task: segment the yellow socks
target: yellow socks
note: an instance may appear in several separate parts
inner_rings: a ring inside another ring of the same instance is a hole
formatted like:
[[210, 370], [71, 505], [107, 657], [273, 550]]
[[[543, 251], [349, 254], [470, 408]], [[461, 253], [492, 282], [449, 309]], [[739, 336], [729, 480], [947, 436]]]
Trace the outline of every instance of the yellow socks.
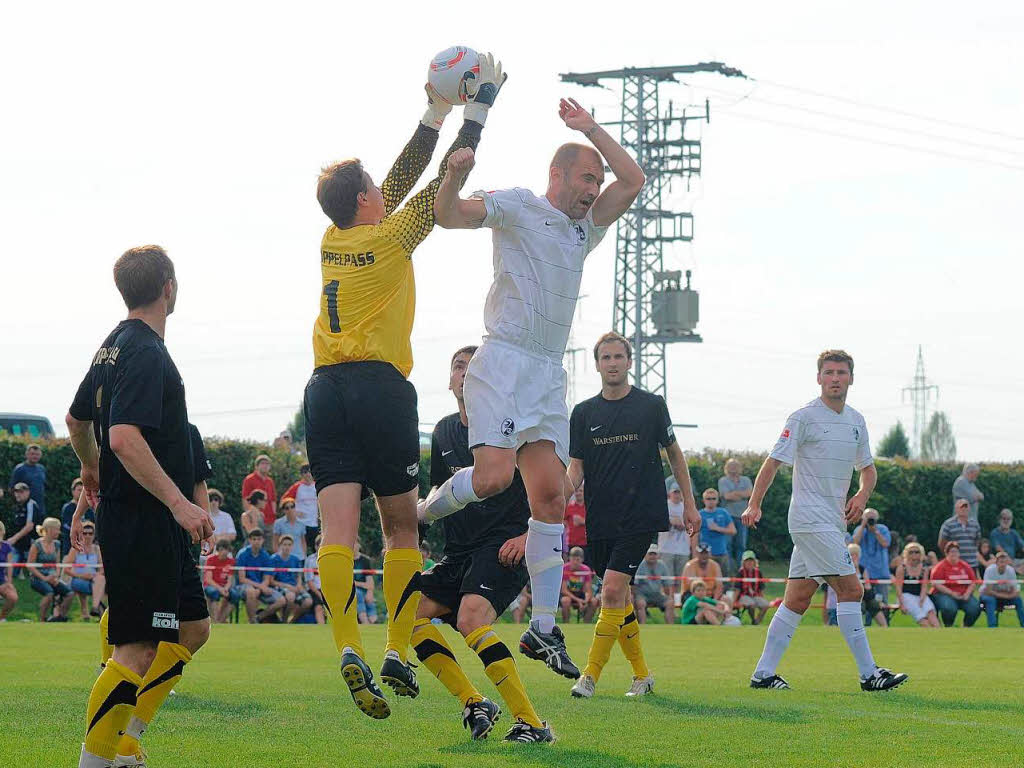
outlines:
[[542, 723], [532, 705], [521, 680], [511, 653], [506, 645], [500, 641], [489, 624], [475, 630], [466, 637], [466, 643], [480, 658], [484, 665], [485, 672], [497, 689], [514, 717], [536, 727], [542, 727]]
[[634, 609], [632, 604], [627, 604], [625, 618], [618, 636], [619, 643], [625, 656], [632, 666], [634, 676], [638, 678], [646, 678], [651, 672], [645, 662], [639, 636], [639, 627]]
[[481, 701], [483, 697], [467, 677], [455, 657], [452, 649], [446, 642], [439, 630], [429, 619], [416, 619], [412, 640], [413, 648], [418, 658], [461, 703], [464, 707], [472, 701]]
[[602, 607], [595, 625], [594, 636], [588, 656], [587, 666], [582, 670], [583, 674], [590, 675], [595, 681], [599, 680], [603, 668], [609, 659], [612, 648], [620, 635], [620, 630], [626, 615], [626, 608], [616, 609]]
[[128, 756], [135, 755], [138, 751], [140, 738], [152, 721], [156, 713], [182, 675], [184, 667], [192, 658], [191, 654], [185, 646], [175, 643], [159, 642], [156, 655], [139, 689], [134, 713], [124, 731], [125, 735], [121, 738], [117, 751], [118, 755]]
[[109, 609], [105, 609], [102, 615], [99, 623], [101, 659], [100, 664], [103, 665], [110, 659], [114, 648], [108, 643], [108, 631]]
[[420, 596], [414, 577], [418, 574], [422, 567], [422, 557], [419, 549], [405, 548], [389, 549], [385, 554], [383, 564], [383, 591], [388, 613], [386, 651], [395, 650], [404, 664], [407, 660], [406, 654], [412, 634]]
[[113, 761], [116, 756], [121, 732], [125, 730], [135, 708], [138, 690], [143, 681], [139, 675], [113, 659], [108, 659], [103, 670], [96, 680], [89, 697], [86, 722], [87, 728], [84, 746], [85, 751], [102, 759]]
[[365, 659], [358, 626], [356, 593], [353, 581], [353, 553], [350, 547], [342, 545], [326, 545], [319, 548], [318, 561], [322, 591], [331, 620], [332, 632], [338, 651], [342, 652], [345, 647], [351, 647], [361, 658]]

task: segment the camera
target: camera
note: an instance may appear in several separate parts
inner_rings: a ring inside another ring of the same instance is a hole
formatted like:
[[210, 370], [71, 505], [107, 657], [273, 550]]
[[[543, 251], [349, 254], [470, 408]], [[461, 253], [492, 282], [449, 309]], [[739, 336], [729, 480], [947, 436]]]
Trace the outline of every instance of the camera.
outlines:
[[876, 520], [873, 518], [868, 518], [866, 521], [866, 525], [869, 527], [874, 527], [876, 524]]

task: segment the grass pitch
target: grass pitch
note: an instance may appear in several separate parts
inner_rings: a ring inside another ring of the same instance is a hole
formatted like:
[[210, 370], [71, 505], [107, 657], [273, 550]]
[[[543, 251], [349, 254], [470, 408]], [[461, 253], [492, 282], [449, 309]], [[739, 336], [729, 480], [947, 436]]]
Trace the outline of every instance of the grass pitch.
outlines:
[[[616, 647], [593, 700], [570, 699], [569, 683], [516, 653], [517, 661], [540, 714], [551, 722], [559, 742], [553, 745], [511, 745], [499, 741], [511, 722], [505, 713], [488, 742], [472, 743], [461, 726], [461, 708], [424, 667], [418, 668], [422, 691], [418, 700], [390, 698], [393, 714], [387, 721], [373, 721], [356, 711], [339, 674], [329, 627], [219, 625], [145, 736], [151, 766], [219, 768], [316, 766], [433, 768], [441, 766], [475, 767], [604, 768], [683, 766], [905, 766], [1020, 765], [1024, 734], [1024, 630], [927, 630], [916, 628], [868, 629], [878, 662], [911, 675], [910, 683], [886, 695], [860, 692], [854, 665], [837, 628], [801, 626], [780, 669], [794, 687], [793, 691], [753, 691], [746, 682], [763, 644], [765, 627], [692, 627], [648, 625], [641, 630], [647, 657], [656, 676], [656, 694], [635, 702], [622, 697], [630, 682], [629, 668]], [[0, 766], [77, 766], [86, 700], [98, 661], [97, 625], [0, 624]], [[465, 668], [483, 694], [500, 702], [476, 658], [448, 628], [443, 628]], [[565, 626], [570, 651], [581, 666], [590, 643], [592, 625]], [[384, 640], [383, 627], [362, 628], [373, 667], [379, 666]], [[496, 631], [514, 649], [521, 627], [501, 623]]]

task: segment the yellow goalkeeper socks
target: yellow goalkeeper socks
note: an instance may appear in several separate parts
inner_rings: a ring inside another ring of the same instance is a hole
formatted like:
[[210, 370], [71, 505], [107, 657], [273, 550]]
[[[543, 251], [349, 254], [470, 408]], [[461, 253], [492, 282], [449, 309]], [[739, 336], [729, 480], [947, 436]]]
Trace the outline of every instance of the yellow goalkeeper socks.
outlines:
[[490, 625], [485, 625], [473, 631], [465, 638], [468, 646], [475, 651], [483, 663], [486, 674], [498, 690], [513, 716], [535, 727], [544, 727], [526, 693], [511, 653], [506, 645], [497, 637]]
[[453, 651], [435, 625], [428, 619], [416, 619], [412, 640], [413, 648], [418, 658], [459, 701], [465, 706], [472, 701], [481, 701], [483, 697], [467, 677], [455, 657]]
[[176, 643], [159, 642], [156, 655], [139, 689], [134, 713], [125, 729], [125, 735], [121, 738], [117, 751], [119, 755], [128, 756], [135, 755], [139, 749], [139, 741], [160, 707], [183, 674], [184, 666], [192, 659], [192, 655], [185, 646]]
[[125, 730], [135, 708], [138, 690], [143, 679], [130, 669], [112, 659], [108, 659], [103, 670], [96, 679], [88, 700], [86, 723], [87, 727], [84, 745], [85, 752], [105, 760], [113, 761], [116, 756], [121, 732]]
[[109, 645], [108, 635], [109, 609], [105, 609], [102, 615], [99, 624], [101, 659], [100, 663], [102, 667], [110, 659], [113, 652], [113, 646]]
[[422, 567], [422, 555], [418, 549], [406, 548], [389, 549], [385, 554], [383, 565], [383, 591], [388, 613], [386, 651], [395, 650], [404, 664], [407, 659], [406, 654], [412, 634], [420, 597], [416, 577]]
[[618, 636], [619, 643], [625, 656], [632, 666], [634, 676], [638, 678], [646, 678], [651, 672], [646, 664], [639, 637], [639, 627], [633, 605], [627, 604], [625, 617]]
[[595, 681], [599, 680], [603, 668], [610, 658], [611, 651], [620, 633], [620, 629], [626, 614], [626, 610], [602, 607], [595, 625], [593, 641], [589, 651], [587, 663], [582, 673], [591, 676]]
[[361, 658], [366, 659], [358, 627], [356, 592], [353, 581], [353, 563], [354, 559], [352, 549], [343, 545], [325, 545], [320, 548], [318, 554], [318, 567], [320, 574], [321, 588], [331, 620], [332, 631], [337, 649], [341, 652], [347, 647], [352, 648]]

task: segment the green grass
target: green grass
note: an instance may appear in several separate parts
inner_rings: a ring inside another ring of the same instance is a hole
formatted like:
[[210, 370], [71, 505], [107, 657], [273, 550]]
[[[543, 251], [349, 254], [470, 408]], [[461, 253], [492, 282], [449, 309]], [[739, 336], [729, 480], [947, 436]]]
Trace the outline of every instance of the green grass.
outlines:
[[[780, 670], [795, 688], [791, 691], [752, 691], [746, 681], [763, 643], [764, 627], [645, 627], [641, 635], [657, 681], [656, 694], [636, 702], [622, 697], [629, 683], [629, 670], [617, 647], [592, 701], [577, 701], [568, 696], [569, 683], [516, 653], [517, 662], [542, 717], [549, 719], [559, 740], [554, 746], [508, 745], [499, 740], [510, 723], [507, 713], [488, 742], [471, 743], [461, 725], [461, 709], [424, 667], [419, 668], [422, 692], [416, 701], [391, 698], [393, 714], [387, 721], [372, 721], [356, 711], [340, 678], [329, 627], [218, 625], [144, 738], [153, 767], [319, 766], [433, 768], [437, 766], [479, 767], [606, 768], [681, 766], [943, 766], [1020, 764], [1024, 703], [1024, 630], [1011, 629], [1005, 616], [1002, 631], [974, 630], [868, 629], [879, 662], [912, 675], [909, 685], [887, 694], [860, 693], [854, 664], [837, 629], [806, 625], [798, 631]], [[99, 657], [96, 625], [9, 623], [0, 625], [0, 766], [75, 766], [84, 727], [84, 708]], [[443, 628], [469, 674], [485, 695], [497, 699], [477, 660], [447, 628]], [[585, 659], [593, 626], [571, 624], [566, 629], [570, 651], [577, 660]], [[380, 626], [364, 628], [364, 638], [375, 667], [381, 658], [384, 632]], [[497, 632], [513, 648], [521, 628], [502, 623]]]

